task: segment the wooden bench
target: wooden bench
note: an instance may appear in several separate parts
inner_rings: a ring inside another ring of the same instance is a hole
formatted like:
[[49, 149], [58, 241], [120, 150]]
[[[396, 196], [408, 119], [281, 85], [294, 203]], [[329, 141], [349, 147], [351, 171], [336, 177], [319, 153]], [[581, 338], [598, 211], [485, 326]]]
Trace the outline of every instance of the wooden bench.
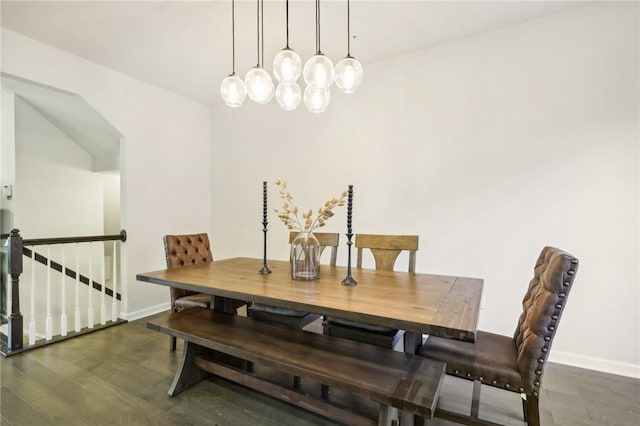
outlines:
[[[398, 420], [398, 410], [428, 418], [433, 417], [441, 384], [445, 374], [445, 364], [425, 358], [361, 343], [310, 332], [279, 327], [247, 318], [199, 308], [194, 308], [178, 313], [166, 313], [147, 323], [148, 328], [183, 339], [185, 344], [182, 360], [168, 394], [174, 396], [203, 379], [211, 373], [349, 425], [389, 425]], [[313, 380], [369, 399], [379, 404], [377, 422], [327, 400], [308, 395], [296, 388], [283, 386], [259, 378], [252, 372], [214, 360], [213, 351]]]

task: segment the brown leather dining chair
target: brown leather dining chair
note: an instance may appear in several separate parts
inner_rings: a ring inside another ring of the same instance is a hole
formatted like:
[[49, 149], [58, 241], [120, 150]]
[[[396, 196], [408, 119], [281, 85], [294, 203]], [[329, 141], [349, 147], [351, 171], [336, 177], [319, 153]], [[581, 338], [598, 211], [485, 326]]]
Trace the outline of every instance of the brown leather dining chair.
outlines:
[[[355, 234], [355, 245], [357, 249], [357, 267], [362, 268], [363, 249], [370, 249], [375, 261], [376, 270], [393, 270], [399, 254], [403, 251], [409, 251], [408, 272], [415, 272], [416, 256], [419, 239], [417, 235], [389, 235]], [[402, 333], [397, 329], [388, 327], [369, 324], [343, 319], [337, 317], [327, 316], [323, 323], [324, 334], [362, 342], [393, 349]]]
[[[165, 235], [163, 239], [164, 244], [167, 269], [179, 268], [191, 265], [205, 263], [213, 261], [209, 240], [207, 233], [199, 233], [201, 234], [178, 235]], [[191, 307], [202, 307], [206, 308], [210, 307], [211, 296], [207, 294], [196, 293], [196, 292], [170, 287], [171, 309], [175, 313]], [[176, 338], [171, 336], [170, 345], [170, 349], [175, 352], [176, 346]]]
[[[319, 318], [321, 315], [291, 309], [278, 307], [265, 304], [253, 303], [249, 308], [247, 312], [249, 316], [255, 319], [269, 322], [286, 326], [293, 328], [302, 328]], [[337, 259], [337, 250], [339, 242], [339, 233], [314, 233], [313, 234], [317, 239], [320, 245], [320, 256], [326, 248], [330, 248], [330, 265], [335, 267]], [[289, 236], [289, 244], [293, 241], [299, 232], [291, 232]]]
[[475, 344], [446, 338], [428, 337], [426, 342], [418, 351], [418, 355], [445, 362], [447, 374], [474, 381], [470, 416], [441, 410], [436, 410], [436, 416], [459, 423], [476, 425], [496, 424], [478, 419], [480, 392], [482, 384], [522, 394], [524, 419], [529, 426], [539, 426], [539, 403], [540, 389], [545, 366], [555, 334], [578, 268], [578, 260], [573, 256], [561, 250], [551, 247], [545, 247], [541, 252], [535, 266], [533, 278], [530, 282], [522, 303], [523, 309], [513, 336], [504, 336], [478, 330]]

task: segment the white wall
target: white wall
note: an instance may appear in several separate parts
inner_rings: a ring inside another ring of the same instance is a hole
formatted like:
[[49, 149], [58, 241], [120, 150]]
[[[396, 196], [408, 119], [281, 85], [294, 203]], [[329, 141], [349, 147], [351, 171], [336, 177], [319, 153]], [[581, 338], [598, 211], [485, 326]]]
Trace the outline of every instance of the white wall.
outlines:
[[[104, 229], [103, 212], [103, 175], [93, 172], [91, 155], [49, 121], [27, 102], [16, 95], [15, 109], [16, 179], [14, 188], [15, 212], [15, 227], [21, 230], [23, 238], [36, 238], [103, 234]], [[44, 336], [45, 326], [47, 268], [43, 265], [35, 265], [35, 279], [34, 284], [36, 333]], [[60, 332], [59, 315], [62, 311], [61, 296], [62, 275], [54, 272], [50, 276], [51, 290], [51, 312], [55, 319], [52, 323], [54, 336]], [[24, 318], [31, 319], [32, 315], [30, 304], [32, 276], [30, 259], [24, 258], [24, 271], [21, 277], [20, 305]], [[67, 329], [73, 329], [74, 323], [75, 293], [73, 280], [67, 280], [66, 304], [68, 312]], [[63, 261], [62, 247], [58, 245], [47, 250], [46, 246], [35, 247], [37, 252], [59, 263]], [[102, 282], [100, 257], [98, 251], [100, 244], [94, 244], [93, 257], [93, 279]], [[88, 257], [89, 245], [81, 245], [80, 250], [80, 273], [88, 276], [89, 264]], [[65, 245], [65, 265], [75, 270], [75, 245]], [[83, 307], [87, 306], [88, 286], [79, 286], [79, 299]], [[93, 304], [99, 313], [99, 292], [92, 293]], [[83, 328], [87, 325], [87, 311], [84, 307], [81, 311]], [[107, 317], [111, 318], [111, 301]]]
[[14, 190], [15, 206], [15, 226], [21, 230], [24, 238], [35, 238], [80, 235], [99, 235], [103, 233], [103, 176], [92, 171], [92, 156], [56, 127], [20, 97], [16, 97], [16, 182]]
[[[15, 186], [15, 95], [11, 92], [2, 89], [0, 90], [1, 100], [0, 104], [2, 125], [0, 127], [0, 190], [6, 185]], [[0, 197], [0, 233], [9, 233], [13, 225], [13, 210], [14, 201], [12, 196], [11, 200], [2, 193]]]
[[[640, 377], [639, 251], [638, 3], [607, 3], [591, 5], [365, 67], [365, 81], [358, 93], [348, 96], [332, 89], [332, 103], [325, 114], [313, 115], [303, 107], [288, 113], [279, 110], [275, 102], [265, 106], [248, 102], [238, 110], [223, 108], [213, 110], [212, 189], [212, 227], [214, 256], [261, 256], [261, 181], [270, 181], [270, 207], [280, 206], [273, 180], [277, 175], [287, 179], [301, 208], [317, 208], [327, 199], [354, 183], [354, 231], [370, 233], [417, 233], [421, 237], [417, 265], [420, 272], [481, 277], [485, 282], [480, 328], [512, 335], [521, 308], [520, 304], [541, 247], [550, 244], [575, 254], [582, 262], [551, 356], [552, 360]], [[269, 216], [271, 257], [287, 259], [286, 231], [273, 212]], [[344, 209], [328, 222], [327, 231], [345, 232]], [[345, 263], [345, 248], [339, 255]]]
[[122, 209], [122, 227], [128, 231], [128, 239], [124, 249], [125, 262], [123, 272], [127, 285], [125, 296], [125, 317], [138, 317], [170, 305], [167, 288], [136, 282], [135, 273], [164, 268], [162, 236], [167, 233], [210, 231], [210, 184], [207, 178], [209, 172], [210, 120], [208, 107], [121, 74], [2, 28], [2, 71], [79, 94], [125, 136], [121, 147]]

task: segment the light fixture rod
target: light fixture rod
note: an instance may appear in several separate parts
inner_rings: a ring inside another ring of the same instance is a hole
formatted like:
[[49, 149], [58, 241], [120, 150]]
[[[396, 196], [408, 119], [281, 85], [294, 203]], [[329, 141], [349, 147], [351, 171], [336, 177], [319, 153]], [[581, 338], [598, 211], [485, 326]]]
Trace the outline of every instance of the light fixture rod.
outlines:
[[256, 16], [257, 39], [257, 67], [261, 66], [260, 65], [260, 19], [259, 21], [260, 1], [256, 0], [257, 11]]
[[232, 0], [232, 75], [235, 75], [235, 0]]
[[289, 2], [290, 1], [286, 0], [286, 47], [288, 50], [289, 46]]
[[316, 48], [317, 54], [321, 54], [320, 41], [320, 11], [319, 0], [316, 0]]
[[347, 20], [348, 40], [348, 50], [347, 57], [351, 57], [350, 52], [350, 2], [351, 1], [347, 0]]
[[264, 0], [260, 0], [261, 9], [260, 16], [261, 36], [261, 57], [260, 64], [264, 64]]

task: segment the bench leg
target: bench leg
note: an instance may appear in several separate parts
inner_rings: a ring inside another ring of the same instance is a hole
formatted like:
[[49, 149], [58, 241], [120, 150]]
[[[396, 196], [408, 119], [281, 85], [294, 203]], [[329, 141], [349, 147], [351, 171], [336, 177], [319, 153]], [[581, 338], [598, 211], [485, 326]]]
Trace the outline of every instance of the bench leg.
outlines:
[[398, 412], [396, 408], [389, 405], [381, 404], [379, 406], [378, 422], [378, 426], [398, 426]]
[[204, 379], [208, 376], [208, 373], [196, 367], [193, 359], [197, 356], [203, 355], [210, 352], [208, 349], [185, 340], [183, 352], [183, 355], [177, 370], [172, 384], [168, 392], [169, 396], [174, 396]]

